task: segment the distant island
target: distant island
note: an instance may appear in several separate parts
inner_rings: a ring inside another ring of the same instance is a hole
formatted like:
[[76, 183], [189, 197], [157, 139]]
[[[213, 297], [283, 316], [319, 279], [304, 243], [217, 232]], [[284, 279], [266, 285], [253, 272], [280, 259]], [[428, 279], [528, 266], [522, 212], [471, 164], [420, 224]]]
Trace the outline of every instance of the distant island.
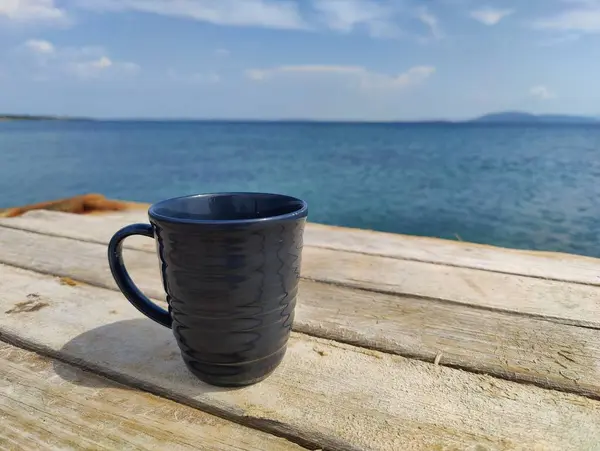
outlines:
[[0, 114], [0, 121], [51, 121], [49, 120], [55, 121], [59, 120], [62, 121], [69, 120], [67, 121], [84, 120], [92, 120], [85, 118], [80, 118], [61, 116], [55, 116], [33, 115], [24, 115], [4, 114]]
[[600, 123], [599, 118], [588, 116], [565, 115], [555, 114], [536, 115], [524, 112], [499, 112], [497, 113], [490, 113], [469, 121], [467, 122], [488, 123], [501, 123], [510, 124], [532, 123], [555, 124], [585, 124]]

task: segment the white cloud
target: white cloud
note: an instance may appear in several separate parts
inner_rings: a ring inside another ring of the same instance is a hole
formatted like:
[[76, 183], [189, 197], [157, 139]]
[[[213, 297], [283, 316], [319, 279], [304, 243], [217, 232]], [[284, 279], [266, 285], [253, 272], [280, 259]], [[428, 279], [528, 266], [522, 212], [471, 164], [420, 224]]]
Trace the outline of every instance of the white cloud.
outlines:
[[256, 81], [265, 80], [278, 74], [291, 73], [328, 74], [362, 74], [366, 72], [363, 67], [355, 66], [318, 65], [296, 65], [294, 66], [280, 66], [268, 69], [250, 69], [245, 72], [246, 76], [251, 79]]
[[215, 55], [222, 57], [226, 57], [230, 55], [230, 51], [228, 49], [222, 48], [218, 48], [214, 50]]
[[27, 49], [34, 53], [39, 54], [47, 55], [55, 53], [55, 48], [53, 44], [45, 40], [41, 40], [31, 39], [24, 44]]
[[542, 85], [539, 85], [532, 87], [529, 92], [530, 95], [540, 100], [545, 100], [552, 99], [556, 97], [557, 96], [546, 87], [547, 86]]
[[66, 12], [62, 9], [58, 8], [53, 0], [0, 0], [0, 17], [3, 16], [12, 21], [19, 22], [57, 21], [64, 21], [67, 17]]
[[514, 10], [508, 9], [501, 9], [490, 7], [487, 7], [475, 10], [470, 12], [470, 17], [486, 25], [491, 26], [495, 25], [501, 21], [504, 18], [514, 13]]
[[431, 66], [416, 66], [409, 69], [407, 71], [394, 76], [370, 71], [363, 67], [357, 66], [315, 65], [298, 65], [294, 66], [282, 66], [266, 69], [250, 69], [245, 72], [246, 77], [255, 81], [264, 81], [268, 79], [286, 74], [300, 74], [306, 76], [318, 76], [331, 75], [347, 77], [355, 86], [367, 89], [394, 89], [403, 88], [421, 83], [428, 78], [435, 72], [435, 68]]
[[393, 18], [396, 13], [396, 9], [391, 3], [371, 0], [313, 0], [313, 6], [318, 15], [318, 20], [322, 22], [327, 28], [340, 32], [350, 32], [360, 27], [364, 27], [372, 37], [380, 38], [395, 37], [400, 34], [400, 30], [393, 20]]
[[83, 79], [90, 79], [104, 77], [118, 77], [135, 74], [139, 71], [139, 66], [135, 63], [124, 61], [114, 61], [107, 54], [106, 50], [101, 47], [57, 47], [47, 40], [30, 39], [19, 47], [28, 50], [22, 55], [26, 58], [20, 62], [28, 67], [27, 71], [28, 75], [37, 80], [45, 80], [63, 76], [67, 74]]
[[257, 26], [269, 28], [292, 29], [302, 29], [307, 27], [299, 11], [298, 4], [290, 0], [176, 0], [76, 0], [76, 4], [80, 7], [97, 10], [122, 11], [130, 10], [169, 16], [182, 17], [220, 25], [241, 26]]
[[405, 72], [395, 76], [389, 76], [384, 74], [372, 73], [366, 74], [361, 83], [361, 86], [367, 88], [403, 88], [421, 83], [428, 78], [435, 72], [435, 68], [431, 66], [417, 66], [411, 68]]
[[[394, 0], [313, 0], [309, 1], [285, 0], [78, 0], [73, 0], [78, 7], [101, 11], [125, 11], [130, 10], [169, 16], [182, 17], [220, 25], [239, 26], [254, 26], [268, 28], [306, 30], [323, 27], [339, 32], [350, 32], [362, 26], [373, 37], [389, 37], [398, 35], [399, 30], [392, 20], [397, 10]], [[307, 6], [301, 10], [300, 6], [303, 2]]]
[[442, 35], [438, 19], [425, 8], [415, 17], [415, 9], [407, 6], [404, 0], [71, 0], [71, 4], [78, 8], [102, 12], [119, 12], [132, 11], [183, 18], [225, 26], [239, 26], [312, 31], [332, 31], [340, 33], [363, 32], [374, 38], [394, 38], [406, 35], [398, 25], [401, 20], [419, 20], [428, 26], [434, 38], [439, 39]]
[[100, 77], [105, 75], [118, 76], [134, 74], [139, 70], [139, 66], [137, 64], [130, 62], [115, 62], [105, 55], [97, 59], [87, 61], [71, 62], [67, 63], [66, 67], [67, 71], [79, 78], [84, 79], [91, 79]]
[[437, 17], [432, 14], [425, 8], [422, 8], [419, 12], [417, 16], [419, 20], [429, 27], [431, 35], [434, 39], [441, 39], [445, 36], [439, 25], [439, 21]]
[[556, 15], [536, 20], [533, 24], [534, 28], [542, 30], [549, 30], [570, 31], [588, 33], [596, 33], [600, 32], [600, 1], [594, 0], [583, 1], [572, 1], [568, 3], [578, 5], [574, 8], [568, 9]]

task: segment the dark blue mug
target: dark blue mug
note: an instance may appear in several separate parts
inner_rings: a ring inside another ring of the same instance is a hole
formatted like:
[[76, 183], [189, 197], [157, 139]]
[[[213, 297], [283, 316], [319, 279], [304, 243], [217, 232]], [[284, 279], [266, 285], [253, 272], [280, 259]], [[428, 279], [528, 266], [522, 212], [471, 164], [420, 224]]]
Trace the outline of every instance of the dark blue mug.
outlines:
[[[307, 204], [302, 200], [283, 195], [259, 193], [218, 193], [187, 196], [165, 200], [152, 205], [148, 212], [150, 224], [132, 224], [118, 231], [108, 245], [108, 259], [113, 277], [125, 297], [141, 312], [156, 322], [172, 329], [184, 360], [189, 370], [201, 380], [216, 386], [243, 386], [261, 381], [274, 371], [283, 359], [293, 322], [300, 273], [304, 226], [308, 211]], [[163, 286], [167, 296], [168, 312], [151, 302], [135, 285], [126, 270], [122, 255], [122, 241], [130, 235], [142, 235], [156, 239]]]

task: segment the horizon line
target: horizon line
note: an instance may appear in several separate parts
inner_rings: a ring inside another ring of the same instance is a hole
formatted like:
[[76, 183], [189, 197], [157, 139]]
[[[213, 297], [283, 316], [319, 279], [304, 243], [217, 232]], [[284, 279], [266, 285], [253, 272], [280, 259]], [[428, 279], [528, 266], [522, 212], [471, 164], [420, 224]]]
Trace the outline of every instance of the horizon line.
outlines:
[[272, 118], [214, 117], [139, 117], [131, 116], [125, 117], [95, 116], [77, 116], [46, 114], [8, 114], [0, 113], [0, 120], [49, 120], [84, 121], [136, 121], [141, 122], [145, 121], [164, 122], [186, 121], [191, 122], [291, 122], [314, 123], [400, 123], [415, 124], [438, 123], [451, 124], [474, 123], [478, 122], [487, 124], [494, 123], [537, 123], [517, 118], [497, 119], [485, 120], [487, 116], [519, 115], [543, 119], [539, 123], [544, 124], [551, 123], [543, 120], [556, 117], [557, 123], [561, 123], [560, 119], [563, 118], [567, 124], [579, 119], [583, 122], [600, 122], [600, 115], [571, 114], [551, 113], [536, 114], [518, 111], [504, 111], [495, 113], [488, 113], [474, 117], [459, 119], [430, 118], [408, 119], [373, 119], [363, 118], [359, 119], [329, 118]]

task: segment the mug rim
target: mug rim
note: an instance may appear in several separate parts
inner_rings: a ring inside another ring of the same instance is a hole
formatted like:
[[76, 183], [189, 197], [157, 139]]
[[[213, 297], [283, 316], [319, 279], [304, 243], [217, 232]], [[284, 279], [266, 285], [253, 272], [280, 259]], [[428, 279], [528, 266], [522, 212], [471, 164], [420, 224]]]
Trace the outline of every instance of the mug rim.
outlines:
[[[210, 193], [193, 194], [174, 197], [159, 201], [151, 205], [148, 210], [148, 214], [151, 218], [159, 221], [177, 224], [229, 225], [261, 223], [292, 219], [299, 219], [307, 216], [308, 212], [308, 205], [306, 201], [295, 197], [283, 194], [260, 192], [214, 192]], [[223, 196], [225, 195], [242, 196], [271, 196], [299, 202], [302, 207], [289, 213], [261, 218], [224, 220], [210, 219], [200, 219], [178, 218], [161, 214], [156, 212], [157, 208], [176, 200]]]

